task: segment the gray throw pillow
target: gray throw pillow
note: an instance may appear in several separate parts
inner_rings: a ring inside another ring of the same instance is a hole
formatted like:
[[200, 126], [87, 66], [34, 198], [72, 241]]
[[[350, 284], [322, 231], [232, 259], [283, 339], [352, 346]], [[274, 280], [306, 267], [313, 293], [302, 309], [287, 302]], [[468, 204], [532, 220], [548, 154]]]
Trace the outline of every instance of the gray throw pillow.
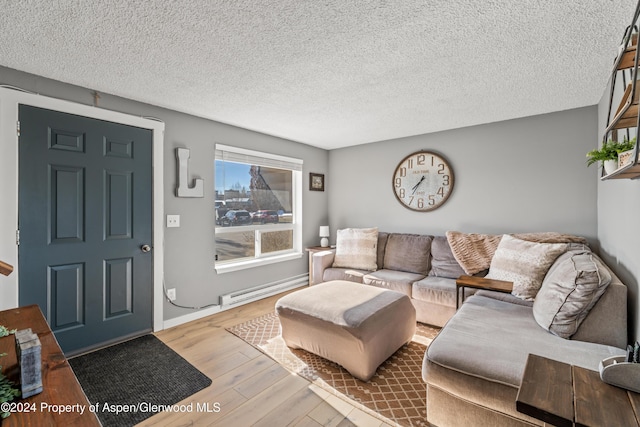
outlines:
[[430, 261], [429, 263], [432, 236], [425, 235], [392, 233], [388, 236], [384, 259], [384, 269], [408, 272], [418, 274], [427, 275], [430, 267]]
[[611, 282], [612, 278], [608, 270], [594, 254], [588, 251], [582, 252], [568, 252], [560, 257], [550, 269], [534, 302], [533, 309], [534, 318], [540, 326], [558, 336], [568, 338], [572, 336]]
[[431, 246], [431, 269], [428, 275], [431, 276], [451, 278], [457, 278], [462, 275], [466, 274], [465, 272], [455, 258], [453, 254], [447, 238], [444, 236], [434, 236]]

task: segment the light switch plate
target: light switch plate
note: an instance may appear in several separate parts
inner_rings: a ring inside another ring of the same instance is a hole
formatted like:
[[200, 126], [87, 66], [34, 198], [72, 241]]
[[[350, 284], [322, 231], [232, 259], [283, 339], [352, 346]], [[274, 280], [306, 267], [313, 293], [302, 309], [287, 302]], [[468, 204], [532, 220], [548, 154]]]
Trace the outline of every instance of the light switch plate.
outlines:
[[180, 215], [167, 215], [167, 228], [178, 227], [180, 227]]

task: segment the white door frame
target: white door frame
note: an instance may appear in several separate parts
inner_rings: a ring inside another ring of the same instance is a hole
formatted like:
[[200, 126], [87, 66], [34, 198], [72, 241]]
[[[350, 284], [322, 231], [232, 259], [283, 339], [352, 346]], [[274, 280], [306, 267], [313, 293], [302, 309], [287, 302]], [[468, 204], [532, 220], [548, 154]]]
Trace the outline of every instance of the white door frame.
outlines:
[[0, 259], [14, 266], [14, 272], [7, 277], [0, 275], [0, 310], [18, 307], [19, 272], [18, 267], [18, 247], [16, 243], [16, 231], [18, 227], [18, 139], [17, 123], [19, 115], [18, 110], [19, 104], [23, 104], [147, 129], [152, 130], [153, 200], [153, 327], [154, 331], [163, 329], [164, 223], [163, 164], [164, 130], [165, 126], [163, 122], [35, 94], [0, 87]]

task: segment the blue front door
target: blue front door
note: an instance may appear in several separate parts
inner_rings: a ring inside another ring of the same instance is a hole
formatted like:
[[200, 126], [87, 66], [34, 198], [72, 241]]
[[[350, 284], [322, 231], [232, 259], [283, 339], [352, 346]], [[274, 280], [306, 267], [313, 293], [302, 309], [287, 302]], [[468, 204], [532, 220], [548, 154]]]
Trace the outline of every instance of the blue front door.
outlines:
[[39, 304], [64, 352], [70, 355], [150, 331], [152, 327], [152, 168], [152, 134], [150, 130], [29, 106], [21, 105], [19, 109], [20, 132], [19, 143], [19, 301], [20, 305]]

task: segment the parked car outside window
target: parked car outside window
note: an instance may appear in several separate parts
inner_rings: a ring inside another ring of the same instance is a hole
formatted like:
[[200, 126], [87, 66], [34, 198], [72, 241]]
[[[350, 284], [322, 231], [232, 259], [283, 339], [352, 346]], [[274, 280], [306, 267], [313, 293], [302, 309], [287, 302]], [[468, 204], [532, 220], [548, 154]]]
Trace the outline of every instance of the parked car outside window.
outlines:
[[220, 220], [221, 226], [233, 226], [251, 224], [252, 220], [251, 216], [249, 212], [245, 210], [229, 210]]
[[259, 222], [263, 224], [270, 223], [279, 223], [279, 217], [277, 211], [271, 210], [258, 210], [253, 216], [253, 222]]

